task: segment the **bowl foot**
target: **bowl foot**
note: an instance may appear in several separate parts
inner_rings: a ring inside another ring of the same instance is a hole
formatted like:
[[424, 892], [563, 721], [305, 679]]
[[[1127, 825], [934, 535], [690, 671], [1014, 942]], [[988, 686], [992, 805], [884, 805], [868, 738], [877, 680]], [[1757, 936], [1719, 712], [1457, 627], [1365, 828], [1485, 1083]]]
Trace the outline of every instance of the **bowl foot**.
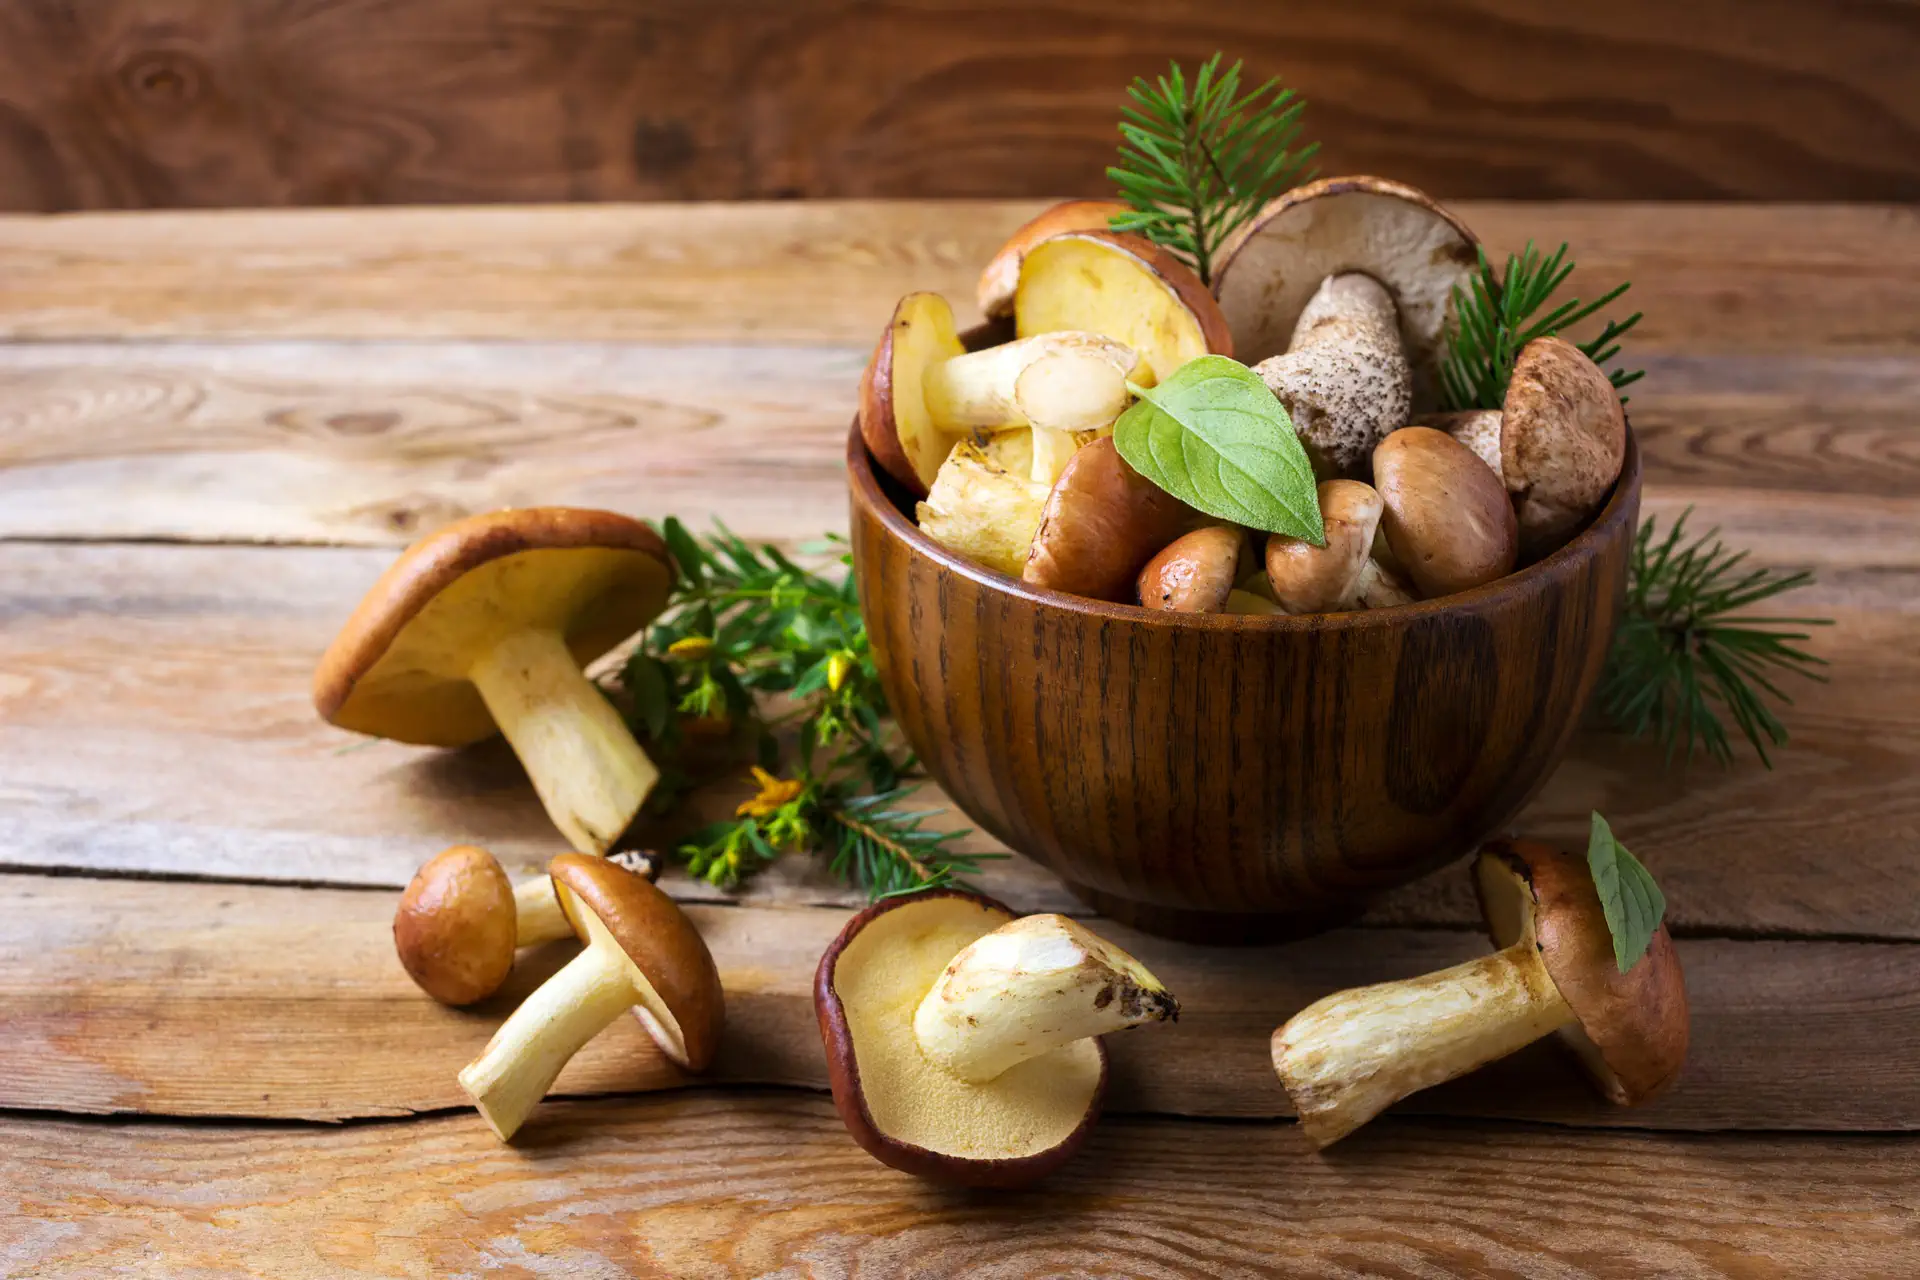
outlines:
[[1288, 941], [1324, 932], [1352, 922], [1364, 911], [1364, 903], [1333, 904], [1307, 913], [1233, 913], [1164, 906], [1127, 898], [1068, 881], [1065, 887], [1104, 916], [1122, 924], [1156, 936], [1209, 945], [1244, 946]]

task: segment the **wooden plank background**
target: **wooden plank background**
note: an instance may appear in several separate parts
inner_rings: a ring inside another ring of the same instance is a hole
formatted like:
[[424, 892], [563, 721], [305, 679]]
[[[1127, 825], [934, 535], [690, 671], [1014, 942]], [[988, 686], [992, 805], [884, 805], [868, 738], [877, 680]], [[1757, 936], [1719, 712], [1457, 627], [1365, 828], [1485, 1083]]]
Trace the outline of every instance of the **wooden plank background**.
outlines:
[[1803, 0], [1624, 0], [1605, 6], [1542, 5], [1531, 0], [1181, 0], [1134, 7], [1089, 0], [853, 3], [849, 0], [196, 0], [12, 0], [0, 8], [0, 207], [17, 210], [512, 201], [1052, 195], [1103, 192], [1123, 86], [1177, 58], [1192, 66], [1218, 48], [1300, 88], [1331, 171], [1384, 172], [1452, 197], [1835, 200], [1913, 200], [1920, 191], [1920, 10], [1910, 3]]

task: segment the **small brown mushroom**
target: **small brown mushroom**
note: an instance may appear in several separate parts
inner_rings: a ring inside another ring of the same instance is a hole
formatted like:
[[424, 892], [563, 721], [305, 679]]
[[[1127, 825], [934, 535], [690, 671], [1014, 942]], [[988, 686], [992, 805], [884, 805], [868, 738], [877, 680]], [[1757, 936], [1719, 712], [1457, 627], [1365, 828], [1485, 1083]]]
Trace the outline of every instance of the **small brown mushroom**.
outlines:
[[1666, 927], [1657, 928], [1646, 952], [1625, 974], [1619, 972], [1603, 909], [1584, 859], [1535, 842], [1517, 841], [1490, 844], [1475, 862], [1476, 888], [1497, 953], [1421, 977], [1338, 992], [1307, 1007], [1273, 1034], [1272, 1060], [1310, 1142], [1322, 1148], [1358, 1128], [1400, 1098], [1477, 1069], [1558, 1030], [1610, 1102], [1628, 1106], [1648, 1101], [1678, 1077], [1688, 1047], [1689, 1015], [1683, 974]]
[[459, 1081], [499, 1139], [509, 1141], [573, 1055], [622, 1013], [630, 1010], [667, 1058], [687, 1071], [704, 1071], [717, 1052], [724, 1016], [724, 998], [718, 974], [706, 943], [675, 902], [646, 879], [608, 860], [564, 853], [549, 866], [556, 895], [584, 950], [531, 995], [497, 1032], [479, 1058], [460, 1071]]
[[1518, 543], [1514, 510], [1497, 478], [1471, 450], [1445, 433], [1426, 427], [1408, 427], [1391, 433], [1373, 452], [1374, 483], [1385, 506], [1381, 526], [1395, 558], [1425, 598], [1448, 595], [1487, 583], [1513, 571]]
[[473, 845], [454, 845], [418, 869], [402, 897], [392, 928], [401, 964], [422, 990], [444, 1004], [458, 1006], [478, 1002], [497, 991], [511, 971], [518, 948], [569, 936], [573, 932], [560, 911], [547, 877], [537, 877], [516, 888], [492, 854]]
[[1413, 596], [1397, 575], [1374, 557], [1384, 505], [1374, 488], [1354, 480], [1329, 480], [1318, 485], [1318, 498], [1326, 538], [1321, 546], [1284, 534], [1270, 534], [1265, 549], [1266, 576], [1275, 600], [1286, 613], [1297, 614], [1344, 612], [1362, 608], [1379, 608], [1411, 602]]
[[1017, 229], [989, 261], [979, 278], [977, 300], [981, 312], [990, 319], [1012, 316], [1022, 261], [1034, 245], [1060, 232], [1107, 229], [1113, 216], [1127, 211], [1129, 207], [1113, 200], [1066, 200], [1049, 208]]
[[1140, 603], [1150, 609], [1180, 612], [1216, 613], [1226, 610], [1229, 597], [1235, 589], [1246, 539], [1240, 528], [1212, 524], [1179, 537], [1153, 557], [1139, 575], [1137, 585]]
[[1080, 448], [1048, 495], [1022, 574], [1027, 583], [1095, 599], [1117, 602], [1131, 600], [1138, 575], [1149, 559], [1178, 535], [1192, 517], [1190, 509], [1132, 469], [1119, 454], [1111, 437], [1101, 437]]
[[374, 584], [320, 661], [312, 684], [315, 705], [324, 720], [360, 733], [414, 744], [455, 747], [503, 733], [521, 761], [552, 820], [575, 849], [603, 854], [630, 824], [659, 775], [624, 721], [582, 667], [640, 630], [664, 608], [677, 574], [666, 545], [645, 523], [613, 512], [564, 508], [530, 508], [495, 512], [455, 522], [414, 544]]
[[1331, 476], [1355, 472], [1386, 434], [1406, 424], [1412, 405], [1412, 374], [1403, 350], [1392, 298], [1379, 282], [1359, 272], [1328, 276], [1300, 313], [1287, 352], [1260, 362], [1254, 370], [1284, 406], [1317, 474]]
[[1422, 415], [1409, 425], [1426, 426], [1445, 432], [1467, 447], [1486, 464], [1504, 484], [1504, 473], [1501, 455], [1501, 432], [1502, 414], [1500, 410], [1465, 410]]

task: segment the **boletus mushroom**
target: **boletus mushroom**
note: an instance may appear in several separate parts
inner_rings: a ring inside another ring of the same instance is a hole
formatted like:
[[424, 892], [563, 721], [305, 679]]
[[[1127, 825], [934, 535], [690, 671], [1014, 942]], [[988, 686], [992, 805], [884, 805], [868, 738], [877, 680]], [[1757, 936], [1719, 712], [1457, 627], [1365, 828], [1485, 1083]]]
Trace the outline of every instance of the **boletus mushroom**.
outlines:
[[1253, 368], [1283, 405], [1317, 475], [1336, 476], [1356, 471], [1383, 437], [1406, 424], [1412, 408], [1412, 372], [1403, 349], [1392, 297], [1379, 282], [1364, 274], [1351, 272], [1328, 277], [1301, 311], [1286, 353], [1262, 361]]
[[[922, 532], [941, 545], [979, 564], [1016, 578], [1023, 573], [1049, 497], [1049, 487], [1031, 482], [1027, 472], [1015, 472], [968, 440], [955, 445], [945, 463], [941, 466], [925, 499], [916, 505], [915, 521]], [[1029, 441], [1026, 455], [1030, 462], [1033, 447]], [[1008, 460], [1017, 465], [1018, 454]]]
[[1133, 598], [1139, 573], [1155, 554], [1181, 533], [1193, 516], [1192, 510], [1135, 471], [1120, 455], [1111, 437], [1099, 437], [1077, 450], [1047, 496], [1021, 576], [1028, 583], [1098, 600], [1126, 602]]
[[320, 716], [347, 730], [413, 744], [456, 748], [503, 732], [526, 770], [550, 817], [575, 850], [603, 854], [625, 831], [659, 776], [616, 709], [582, 670], [586, 664], [636, 633], [662, 611], [676, 578], [665, 542], [643, 522], [610, 512], [567, 508], [528, 508], [493, 512], [454, 522], [411, 546], [375, 583], [320, 660], [312, 689]]
[[951, 307], [938, 293], [916, 292], [901, 298], [861, 378], [858, 396], [858, 422], [863, 440], [875, 461], [913, 496], [926, 496], [937, 472], [965, 431], [944, 431], [935, 425], [928, 407], [925, 384], [928, 371], [964, 354]]
[[1177, 1001], [1137, 960], [1079, 925], [1058, 915], [1017, 918], [1002, 905], [974, 894], [940, 888], [881, 902], [853, 917], [822, 958], [816, 977], [815, 1000], [836, 1108], [857, 1143], [882, 1162], [917, 1176], [960, 1185], [1023, 1186], [1049, 1173], [1077, 1150], [1096, 1121], [1106, 1076], [1105, 1033], [1178, 1016]]
[[1033, 245], [1061, 232], [1106, 229], [1115, 215], [1129, 211], [1129, 207], [1113, 200], [1066, 200], [1052, 206], [1017, 229], [994, 255], [983, 270], [977, 288], [977, 299], [980, 310], [989, 320], [1011, 316], [1022, 263]]
[[561, 909], [584, 946], [582, 952], [532, 994], [500, 1028], [481, 1055], [460, 1072], [459, 1081], [500, 1140], [509, 1140], [549, 1089], [564, 1065], [595, 1035], [630, 1009], [662, 1053], [677, 1066], [694, 1073], [707, 1069], [717, 1051], [724, 1018], [724, 998], [718, 973], [704, 940], [674, 901], [645, 878], [609, 860], [563, 853], [548, 868]]
[[1054, 235], [1030, 247], [1022, 261], [1015, 299], [1015, 327], [1020, 338], [1055, 331], [1076, 331], [1107, 335], [1136, 352], [1155, 382], [1163, 381], [1187, 361], [1208, 353], [1233, 355], [1233, 342], [1218, 303], [1193, 271], [1164, 248], [1136, 235], [1106, 231], [1073, 231]]
[[1348, 480], [1323, 481], [1317, 489], [1325, 536], [1321, 546], [1286, 534], [1269, 534], [1265, 548], [1266, 578], [1280, 609], [1291, 614], [1345, 612], [1365, 608], [1381, 608], [1410, 602], [1415, 598], [1397, 574], [1380, 561], [1378, 532], [1385, 506], [1378, 492], [1364, 483]]
[[1602, 907], [1585, 859], [1533, 841], [1503, 841], [1488, 845], [1474, 862], [1475, 883], [1495, 954], [1424, 976], [1338, 992], [1307, 1007], [1278, 1029], [1272, 1040], [1272, 1060], [1309, 1140], [1319, 1148], [1341, 1139], [1399, 1099], [1502, 1058], [1551, 1033], [1559, 1032], [1606, 1098], [1626, 1107], [1650, 1100], [1678, 1076], [1688, 1047], [1689, 1017], [1683, 973], [1664, 924], [1655, 931], [1646, 953], [1621, 974]]
[[1384, 507], [1380, 526], [1396, 562], [1425, 598], [1454, 594], [1490, 582], [1513, 571], [1518, 552], [1517, 523], [1505, 489], [1481, 459], [1453, 437], [1429, 427], [1407, 427], [1389, 434], [1373, 452], [1374, 483]]
[[1235, 526], [1209, 525], [1179, 537], [1154, 556], [1138, 576], [1137, 587], [1140, 603], [1146, 608], [1165, 611], [1214, 613], [1226, 611], [1239, 579], [1246, 535]]
[[1103, 335], [1072, 331], [1043, 333], [952, 358], [927, 368], [923, 377], [926, 406], [935, 430], [955, 438], [972, 430], [1030, 426], [1033, 452], [1030, 479], [1051, 486], [1079, 444], [1078, 434], [1109, 427], [1129, 403], [1128, 379], [1152, 378], [1129, 347]]

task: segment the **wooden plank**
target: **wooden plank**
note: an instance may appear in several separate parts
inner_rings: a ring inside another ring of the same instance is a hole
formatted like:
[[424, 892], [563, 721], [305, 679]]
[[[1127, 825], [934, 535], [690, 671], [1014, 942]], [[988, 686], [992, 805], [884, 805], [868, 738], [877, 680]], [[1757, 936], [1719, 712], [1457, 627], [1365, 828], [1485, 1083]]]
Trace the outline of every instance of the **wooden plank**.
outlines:
[[[558, 945], [531, 955], [508, 989], [475, 1011], [446, 1010], [415, 990], [392, 955], [390, 893], [0, 875], [0, 913], [14, 922], [0, 951], [0, 1106], [65, 1111], [336, 1120], [466, 1107], [454, 1073], [481, 1050], [497, 1023], [572, 952]], [[1680, 944], [1693, 1013], [1693, 1047], [1681, 1084], [1654, 1104], [1625, 1112], [1602, 1103], [1553, 1045], [1545, 1044], [1403, 1105], [1409, 1113], [1544, 1119], [1585, 1127], [1920, 1130], [1920, 1080], [1906, 1066], [1920, 1049], [1920, 946], [1691, 939]], [[1155, 940], [1106, 922], [1100, 928], [1147, 963], [1183, 1000], [1179, 1023], [1113, 1039], [1113, 1111], [1266, 1118], [1290, 1113], [1269, 1061], [1268, 1036], [1288, 1015], [1334, 989], [1426, 973], [1487, 952], [1485, 939], [1465, 931], [1349, 930], [1278, 948], [1221, 950]], [[826, 1086], [811, 992], [816, 962], [847, 916], [844, 910], [695, 905], [688, 908], [714, 951], [728, 994], [728, 1033], [715, 1076], [721, 1083]], [[556, 1086], [566, 1096], [670, 1088], [687, 1083], [624, 1018], [575, 1059]]]
[[1907, 1274], [1920, 1247], [1920, 1138], [1567, 1133], [1512, 1126], [1381, 1122], [1320, 1159], [1303, 1155], [1289, 1128], [1107, 1119], [1078, 1158], [1032, 1195], [942, 1192], [880, 1166], [851, 1144], [825, 1100], [787, 1095], [681, 1096], [563, 1106], [539, 1139], [505, 1149], [468, 1117], [314, 1130], [0, 1119], [0, 1268], [17, 1275], [243, 1277], [633, 1275], [689, 1280], [746, 1275], [943, 1277], [1108, 1274], [1159, 1280], [1194, 1277], [1521, 1276], [1560, 1280], [1630, 1277], [1894, 1276]]
[[[824, 343], [869, 348], [898, 296], [918, 288], [944, 292], [968, 318], [978, 270], [1009, 231], [1042, 206], [1023, 201], [724, 205], [200, 213], [0, 218], [0, 337], [44, 339], [156, 337], [467, 338]], [[1581, 268], [1567, 288], [1590, 296], [1632, 279], [1631, 304], [1647, 314], [1634, 336], [1635, 352], [1910, 353], [1920, 342], [1911, 300], [1920, 286], [1920, 214], [1910, 207], [1541, 204], [1464, 202], [1459, 209], [1497, 257], [1533, 239], [1550, 246], [1567, 239]]]
[[[377, 550], [0, 543], [0, 866], [398, 887], [435, 850], [458, 839], [482, 842], [523, 874], [543, 865], [560, 844], [514, 761], [498, 744], [448, 754], [356, 739], [318, 723], [306, 698], [312, 662], [388, 556]], [[1567, 762], [1516, 826], [1552, 838], [1583, 841], [1588, 811], [1600, 807], [1661, 876], [1676, 926], [1688, 931], [1920, 938], [1920, 906], [1909, 891], [1920, 821], [1920, 655], [1912, 646], [1913, 577], [1867, 573], [1806, 598], [1806, 607], [1839, 612], [1840, 624], [1814, 643], [1834, 664], [1834, 683], [1802, 687], [1786, 718], [1796, 737], [1771, 774], [1749, 760], [1726, 772], [1707, 764], [1666, 772], [1657, 748], [1598, 731], [1580, 735]], [[1372, 919], [1393, 924], [1470, 926], [1477, 918], [1462, 874], [1447, 870], [1385, 899]], [[1017, 859], [994, 865], [985, 883], [1026, 910], [1073, 907], [1050, 874]], [[846, 894], [792, 858], [755, 895], [787, 902], [847, 902]], [[724, 788], [702, 794], [695, 813], [721, 813], [740, 793]]]
[[1920, 187], [1910, 70], [1920, 56], [1920, 29], [1907, 6], [1624, 0], [1602, 12], [1543, 9], [1520, 0], [1356, 7], [1325, 0], [1274, 6], [1251, 0], [1174, 0], [1142, 11], [1063, 0], [966, 6], [797, 0], [778, 6], [640, 6], [608, 0], [529, 6], [498, 0], [337, 0], [261, 10], [196, 0], [103, 0], [78, 7], [44, 1], [9, 5], [0, 24], [0, 198], [13, 208], [855, 195], [963, 195], [1103, 189], [1124, 84], [1177, 56], [1190, 67], [1219, 47], [1249, 60], [1256, 78], [1280, 72], [1310, 100], [1309, 129], [1339, 167], [1389, 173], [1459, 194], [1668, 198], [1911, 198]]

